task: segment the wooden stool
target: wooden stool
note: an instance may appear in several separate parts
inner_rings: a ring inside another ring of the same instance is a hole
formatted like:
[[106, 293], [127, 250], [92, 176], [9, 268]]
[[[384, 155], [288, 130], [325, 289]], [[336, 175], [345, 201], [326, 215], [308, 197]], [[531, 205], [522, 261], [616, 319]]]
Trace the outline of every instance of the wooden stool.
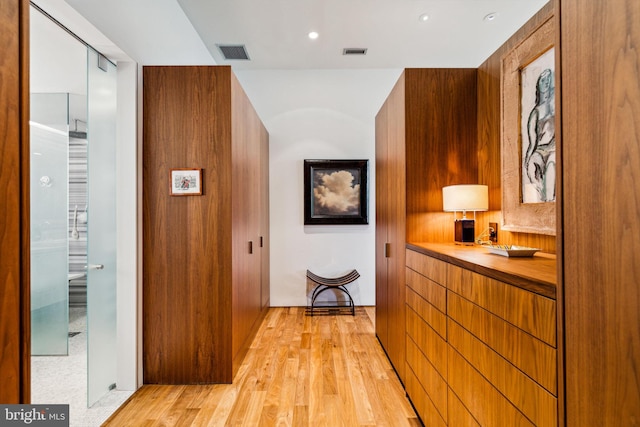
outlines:
[[[313, 316], [315, 311], [318, 314], [348, 314], [355, 315], [355, 306], [352, 298], [345, 286], [359, 278], [360, 275], [355, 269], [343, 276], [334, 278], [327, 278], [319, 276], [307, 270], [307, 278], [317, 284], [312, 294], [311, 301], [311, 306], [306, 308], [306, 314]], [[316, 305], [316, 299], [321, 293], [330, 289], [336, 289], [342, 292], [348, 297], [348, 301], [342, 302], [338, 301], [334, 304], [328, 305]]]

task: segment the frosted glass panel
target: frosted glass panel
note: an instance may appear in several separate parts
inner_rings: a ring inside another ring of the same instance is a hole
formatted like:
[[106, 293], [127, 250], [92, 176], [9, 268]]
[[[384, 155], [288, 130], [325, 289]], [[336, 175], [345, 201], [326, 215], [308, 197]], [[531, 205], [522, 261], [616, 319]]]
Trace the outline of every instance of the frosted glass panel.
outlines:
[[31, 260], [31, 350], [33, 355], [66, 355], [68, 351], [68, 297], [67, 204], [68, 170], [67, 94], [32, 94], [31, 100], [30, 152]]
[[88, 55], [88, 119], [87, 130], [88, 152], [88, 254], [87, 315], [88, 339], [88, 405], [91, 406], [107, 392], [116, 379], [116, 210], [115, 187], [116, 178], [115, 157], [116, 129], [116, 67], [104, 60], [105, 72], [98, 67], [98, 55], [90, 49]]

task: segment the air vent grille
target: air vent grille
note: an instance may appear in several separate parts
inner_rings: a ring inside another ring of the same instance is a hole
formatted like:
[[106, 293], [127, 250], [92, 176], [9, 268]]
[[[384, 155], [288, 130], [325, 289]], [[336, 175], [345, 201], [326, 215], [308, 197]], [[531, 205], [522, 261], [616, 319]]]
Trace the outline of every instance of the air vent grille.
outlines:
[[220, 51], [224, 57], [225, 60], [248, 60], [250, 59], [244, 45], [222, 45], [218, 44], [217, 46]]
[[344, 48], [343, 51], [343, 55], [366, 55], [367, 51], [367, 48]]

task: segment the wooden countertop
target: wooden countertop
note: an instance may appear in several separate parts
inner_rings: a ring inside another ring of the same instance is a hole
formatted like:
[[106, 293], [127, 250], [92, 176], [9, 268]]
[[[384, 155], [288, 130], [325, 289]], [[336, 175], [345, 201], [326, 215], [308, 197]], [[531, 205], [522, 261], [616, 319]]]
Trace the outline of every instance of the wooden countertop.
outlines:
[[557, 278], [556, 255], [538, 252], [532, 257], [515, 258], [492, 254], [481, 246], [467, 246], [444, 243], [413, 242], [407, 244], [407, 248], [449, 263], [539, 294], [551, 298], [556, 299]]

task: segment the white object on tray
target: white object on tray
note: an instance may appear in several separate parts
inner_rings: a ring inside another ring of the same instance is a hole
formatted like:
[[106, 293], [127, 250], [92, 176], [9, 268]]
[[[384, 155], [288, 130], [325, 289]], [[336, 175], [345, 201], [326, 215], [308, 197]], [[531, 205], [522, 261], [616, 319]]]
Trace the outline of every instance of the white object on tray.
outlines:
[[494, 245], [490, 246], [483, 246], [492, 253], [504, 256], [511, 257], [529, 257], [533, 256], [535, 252], [540, 250], [537, 248], [532, 248], [523, 246], [509, 245]]

